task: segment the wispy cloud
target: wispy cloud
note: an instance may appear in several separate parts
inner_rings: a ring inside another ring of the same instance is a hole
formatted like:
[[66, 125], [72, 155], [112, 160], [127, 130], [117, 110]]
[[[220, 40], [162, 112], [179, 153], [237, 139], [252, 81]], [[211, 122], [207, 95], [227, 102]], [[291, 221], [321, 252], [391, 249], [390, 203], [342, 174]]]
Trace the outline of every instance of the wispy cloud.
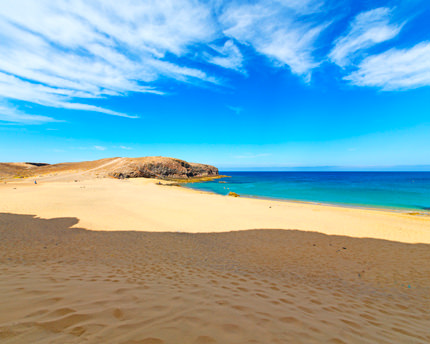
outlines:
[[[320, 54], [319, 37], [333, 20], [325, 0], [262, 0], [250, 2], [237, 1], [153, 0], [143, 1], [85, 0], [3, 0], [0, 15], [0, 99], [4, 101], [1, 117], [29, 123], [40, 123], [55, 120], [42, 114], [25, 114], [22, 109], [12, 107], [7, 110], [7, 100], [37, 104], [48, 107], [97, 112], [109, 115], [136, 118], [137, 114], [116, 111], [108, 106], [94, 105], [93, 100], [137, 93], [165, 94], [160, 81], [168, 80], [202, 86], [223, 84], [223, 79], [215, 75], [217, 70], [209, 65], [215, 65], [247, 75], [250, 58], [246, 54], [252, 51], [267, 58], [274, 68], [284, 68], [309, 82], [312, 73], [327, 57]], [[347, 32], [339, 38], [334, 37], [334, 46], [328, 59], [341, 66], [348, 65], [360, 51], [396, 37], [403, 26], [392, 22], [392, 9], [381, 7], [358, 15], [352, 20]], [[370, 85], [370, 69], [378, 58], [370, 56], [360, 64], [359, 70], [347, 77], [357, 85]], [[404, 88], [392, 85], [402, 84], [397, 79], [402, 72], [398, 69], [383, 88]], [[424, 44], [408, 51], [407, 56], [417, 55]], [[419, 86], [427, 82], [413, 80], [409, 77], [411, 84]], [[396, 50], [390, 50], [386, 54], [397, 60]], [[425, 67], [409, 67], [422, 71]], [[426, 77], [416, 75], [415, 80]]]
[[[63, 89], [45, 86], [39, 83], [38, 84], [22, 80], [17, 77], [0, 72], [0, 96], [1, 96], [7, 99], [14, 99], [38, 104], [51, 107], [89, 111], [99, 112], [111, 115], [132, 118], [138, 118], [136, 116], [118, 112], [88, 104], [71, 101], [76, 97], [82, 98], [86, 96], [77, 90]], [[89, 96], [85, 98], [93, 98]]]
[[423, 42], [409, 49], [392, 49], [378, 55], [370, 56], [362, 61], [359, 65], [359, 69], [344, 78], [355, 85], [362, 86], [370, 86], [379, 87], [386, 91], [410, 89], [426, 86], [430, 86], [430, 42]]
[[103, 146], [100, 146], [96, 145], [95, 144], [94, 149], [101, 151], [105, 151], [107, 148]]
[[235, 70], [244, 73], [246, 73], [243, 67], [243, 56], [239, 49], [232, 40], [229, 40], [224, 43], [224, 45], [220, 47], [215, 45], [210, 46], [217, 55], [206, 54], [206, 60], [210, 63], [223, 67], [223, 68]]
[[118, 147], [122, 149], [125, 150], [132, 150], [132, 147], [125, 146], [122, 145]]
[[14, 107], [8, 104], [0, 104], [0, 121], [12, 123], [31, 124], [40, 124], [52, 122], [59, 122], [51, 117], [45, 116], [28, 114], [20, 111]]
[[227, 105], [227, 108], [236, 113], [236, 115], [239, 115], [245, 110], [241, 107], [237, 106], [233, 106]]
[[324, 1], [320, 0], [276, 0], [273, 2], [275, 2], [285, 7], [293, 10], [301, 14], [307, 14], [317, 12], [319, 11], [324, 3]]
[[[300, 5], [299, 1], [282, 1], [278, 3], [266, 1], [255, 4], [234, 4], [226, 8], [220, 19], [224, 34], [252, 47], [259, 53], [265, 55], [271, 59], [277, 67], [288, 66], [294, 74], [301, 75], [309, 80], [312, 69], [316, 68], [320, 64], [312, 56], [315, 49], [314, 43], [320, 34], [327, 26], [326, 22], [321, 23], [309, 22], [305, 20], [299, 20], [301, 14], [299, 10], [309, 10], [308, 6]], [[308, 4], [312, 1], [304, 1], [303, 4]]]
[[397, 36], [404, 24], [390, 24], [392, 10], [388, 8], [382, 7], [361, 13], [351, 22], [349, 30], [346, 35], [340, 37], [335, 41], [335, 45], [329, 55], [329, 57], [333, 62], [342, 67], [350, 64], [351, 60], [358, 51], [369, 48], [377, 44], [391, 39]]
[[170, 63], [164, 58], [168, 54], [182, 56], [186, 55], [191, 44], [210, 42], [216, 33], [209, 7], [191, 0], [175, 1], [149, 1], [137, 3], [133, 1], [93, 1], [89, 2], [80, 0], [56, 1], [41, 0], [36, 2], [29, 0], [11, 0], [3, 2], [0, 17], [0, 69], [0, 97], [38, 103], [47, 106], [99, 112], [115, 116], [132, 117], [136, 116], [86, 104], [81, 100], [138, 92], [163, 93], [151, 84], [161, 78], [166, 77], [185, 82], [195, 79], [213, 83], [216, 79], [197, 69]]

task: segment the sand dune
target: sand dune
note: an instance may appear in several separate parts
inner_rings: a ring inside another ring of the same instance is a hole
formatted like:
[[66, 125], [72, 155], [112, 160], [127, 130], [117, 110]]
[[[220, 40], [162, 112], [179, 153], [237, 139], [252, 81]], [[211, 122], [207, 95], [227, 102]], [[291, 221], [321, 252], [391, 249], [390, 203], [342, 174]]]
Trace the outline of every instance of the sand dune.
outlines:
[[97, 232], [71, 228], [78, 220], [74, 218], [40, 219], [27, 215], [0, 214], [1, 305], [0, 318], [0, 338], [2, 343], [282, 343], [428, 343], [430, 323], [430, 245], [411, 245], [372, 239], [360, 239], [301, 231], [265, 230], [199, 234], [132, 232]]
[[88, 161], [71, 163], [62, 163], [50, 165], [48, 164], [22, 163], [0, 163], [0, 178], [10, 178], [38, 176], [42, 175], [47, 176], [62, 174], [68, 174], [88, 172], [93, 172], [99, 169], [103, 170], [104, 168], [121, 162], [120, 158], [109, 158], [92, 161]]

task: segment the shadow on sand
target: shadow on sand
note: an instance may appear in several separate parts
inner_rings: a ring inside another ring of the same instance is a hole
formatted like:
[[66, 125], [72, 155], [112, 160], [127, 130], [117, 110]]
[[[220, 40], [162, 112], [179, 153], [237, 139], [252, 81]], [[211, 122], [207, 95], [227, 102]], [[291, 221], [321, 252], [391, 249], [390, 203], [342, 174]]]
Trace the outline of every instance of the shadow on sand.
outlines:
[[[343, 270], [346, 264], [354, 271], [362, 271], [370, 268], [374, 271], [400, 268], [405, 272], [426, 272], [430, 277], [430, 244], [409, 244], [369, 238], [357, 238], [306, 231], [269, 229], [258, 229], [217, 233], [148, 232], [126, 231], [94, 231], [72, 227], [79, 223], [79, 219], [74, 217], [45, 219], [30, 215], [0, 213], [0, 257], [12, 256], [21, 249], [25, 251], [30, 246], [34, 254], [36, 250], [44, 250], [43, 259], [50, 259], [50, 252], [54, 258], [60, 248], [64, 248], [63, 255], [84, 261], [97, 256], [111, 254], [119, 256], [123, 259], [157, 259], [170, 260], [181, 263], [178, 259], [183, 259], [184, 264], [191, 262], [204, 266], [219, 266], [223, 262], [228, 266], [253, 270], [253, 262], [258, 265], [263, 261], [269, 270], [276, 266], [286, 270], [292, 266], [309, 266], [313, 270], [322, 272], [326, 269]], [[327, 265], [321, 269], [318, 265], [323, 263]], [[33, 259], [37, 260], [37, 254], [33, 255]]]

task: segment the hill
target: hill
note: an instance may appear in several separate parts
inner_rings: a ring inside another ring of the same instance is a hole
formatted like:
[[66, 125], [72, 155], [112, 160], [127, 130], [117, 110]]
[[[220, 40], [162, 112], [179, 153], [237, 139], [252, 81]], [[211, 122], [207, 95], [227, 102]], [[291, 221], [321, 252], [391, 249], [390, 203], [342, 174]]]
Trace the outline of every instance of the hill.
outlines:
[[138, 158], [110, 158], [91, 161], [51, 164], [37, 163], [0, 163], [0, 179], [21, 178], [43, 176], [55, 176], [67, 174], [78, 174], [91, 175], [100, 177], [129, 178], [135, 178], [139, 177], [165, 179], [183, 179], [209, 177], [216, 177], [218, 174], [218, 170], [215, 166], [195, 163], [190, 163], [179, 159], [164, 157], [142, 157]]

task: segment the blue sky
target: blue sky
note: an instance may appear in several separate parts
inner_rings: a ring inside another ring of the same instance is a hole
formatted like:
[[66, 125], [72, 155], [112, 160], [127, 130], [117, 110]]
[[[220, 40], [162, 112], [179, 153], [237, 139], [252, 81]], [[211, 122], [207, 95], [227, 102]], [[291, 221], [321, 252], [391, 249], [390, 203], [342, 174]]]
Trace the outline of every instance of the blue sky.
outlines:
[[213, 164], [222, 169], [297, 169], [311, 167], [318, 169], [430, 169], [430, 3], [426, 0], [390, 1], [289, 0], [269, 1], [89, 1], [78, 0], [60, 1], [5, 0], [0, 15], [0, 161], [34, 161], [55, 162], [88, 160], [117, 156], [172, 156], [191, 161]]

